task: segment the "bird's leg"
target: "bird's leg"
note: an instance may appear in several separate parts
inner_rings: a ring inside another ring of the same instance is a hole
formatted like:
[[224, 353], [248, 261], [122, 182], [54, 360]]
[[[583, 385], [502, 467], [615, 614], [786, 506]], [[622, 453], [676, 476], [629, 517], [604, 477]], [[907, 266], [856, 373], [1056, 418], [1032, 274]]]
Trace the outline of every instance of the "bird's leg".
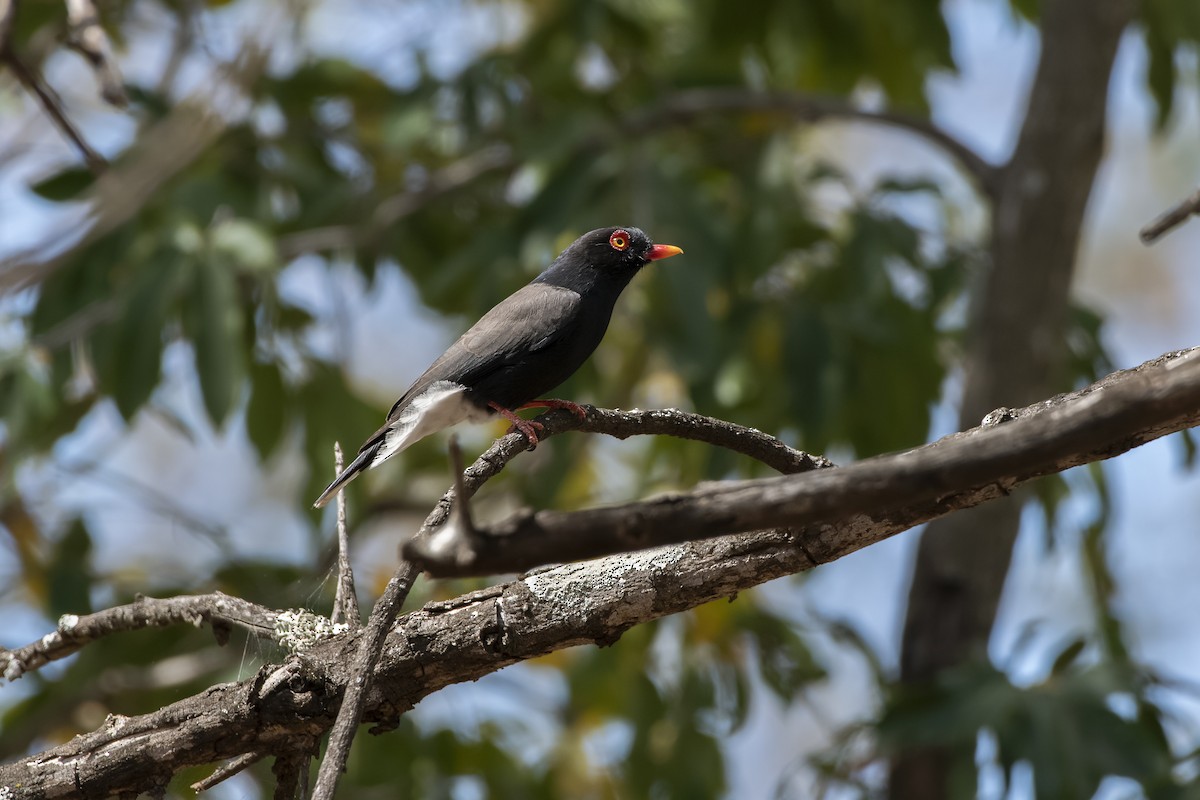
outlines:
[[583, 406], [570, 401], [554, 399], [545, 399], [543, 400], [535, 400], [518, 407], [518, 410], [533, 408], [564, 409], [570, 411], [580, 418], [581, 421], [586, 419], [587, 413], [587, 409]]
[[494, 402], [489, 401], [488, 406], [511, 422], [512, 426], [508, 432], [518, 430], [527, 437], [530, 451], [535, 449], [539, 441], [537, 431], [545, 428], [542, 424], [535, 421], [526, 420], [517, 415], [514, 411], [505, 408]]

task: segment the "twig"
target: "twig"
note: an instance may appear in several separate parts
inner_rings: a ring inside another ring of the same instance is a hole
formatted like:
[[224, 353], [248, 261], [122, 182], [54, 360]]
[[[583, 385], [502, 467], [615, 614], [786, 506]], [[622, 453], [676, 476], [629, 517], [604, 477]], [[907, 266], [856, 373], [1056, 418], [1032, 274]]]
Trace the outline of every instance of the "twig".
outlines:
[[382, 652], [384, 643], [419, 572], [412, 564], [402, 561], [375, 605], [350, 668], [344, 694], [331, 731], [325, 757], [321, 764], [311, 800], [333, 800], [340, 777], [345, 768], [351, 745], [361, 719], [373, 672]]
[[124, 496], [135, 492], [140, 506], [160, 515], [205, 539], [224, 551], [231, 546], [229, 533], [221, 524], [208, 521], [180, 506], [172, 496], [152, 485], [102, 462], [87, 460], [81, 460], [68, 464], [56, 465], [59, 470], [70, 475], [86, 476], [115, 488]]
[[1139, 234], [1141, 241], [1148, 245], [1154, 242], [1166, 233], [1182, 224], [1193, 215], [1200, 216], [1200, 190], [1197, 191], [1165, 212], [1153, 221], [1142, 228]]
[[[332, 800], [341, 774], [344, 770], [354, 735], [362, 716], [367, 690], [387, 637], [419, 573], [418, 568], [403, 559], [374, 608], [351, 668], [344, 697], [330, 735], [325, 757], [320, 767], [312, 800]], [[455, 475], [456, 493], [465, 508], [470, 495], [489, 477], [502, 469], [503, 463], [486, 477], [481, 477], [469, 488], [466, 473], [462, 468], [462, 455], [456, 438], [451, 437], [450, 455]], [[453, 488], [430, 512], [416, 536], [426, 535], [429, 530], [444, 523], [451, 510]], [[510, 434], [492, 447], [506, 454], [506, 462], [528, 446], [524, 434]], [[468, 510], [461, 512], [469, 530], [471, 526]], [[500, 447], [502, 441], [508, 446]]]
[[[605, 434], [622, 440], [637, 435], [662, 435], [707, 443], [753, 458], [785, 475], [834, 467], [827, 459], [797, 450], [758, 430], [722, 420], [676, 409], [640, 410], [625, 411], [585, 406], [586, 414], [583, 419], [567, 411], [552, 411], [537, 417], [544, 430], [538, 434], [541, 440], [569, 430]], [[511, 433], [498, 440], [455, 480], [455, 485], [445, 493], [420, 530], [403, 548], [403, 555], [410, 560], [425, 561], [433, 550], [439, 551], [439, 563], [457, 563], [459, 542], [454, 525], [443, 526], [459, 498], [465, 503], [485, 483], [501, 471], [515, 457], [526, 450], [527, 440], [523, 434]], [[460, 555], [467, 560], [475, 559], [470, 546]]]
[[220, 767], [207, 777], [192, 784], [190, 788], [197, 793], [206, 791], [243, 771], [265, 757], [265, 753], [251, 752], [238, 757]]
[[294, 800], [299, 797], [303, 800], [303, 796], [297, 793], [300, 787], [302, 770], [307, 771], [309, 762], [306, 756], [288, 755], [277, 755], [271, 769], [276, 781], [276, 785], [273, 795], [274, 800]]
[[110, 104], [122, 108], [129, 104], [120, 73], [115, 63], [108, 36], [100, 24], [99, 15], [92, 0], [66, 0], [69, 31], [67, 41], [68, 45], [79, 52], [93, 67], [101, 87], [101, 97]]
[[[346, 503], [344, 491], [339, 491], [337, 497], [337, 519], [336, 523], [338, 550], [337, 562], [338, 578], [334, 606], [330, 620], [335, 623], [344, 622], [348, 624], [351, 631], [358, 631], [362, 626], [361, 614], [357, 598], [353, 573], [349, 558], [349, 548], [346, 518]], [[343, 454], [339, 443], [335, 442], [334, 448], [335, 462], [335, 475], [340, 475], [343, 467]]]
[[[1018, 411], [1003, 410], [989, 414], [984, 426], [905, 452], [873, 458], [848, 467], [811, 474], [703, 486], [692, 491], [643, 501], [574, 512], [523, 511], [468, 538], [453, 539], [454, 531], [448, 528], [410, 541], [404, 546], [404, 556], [437, 577], [488, 575], [523, 571], [540, 566], [778, 526], [815, 528], [855, 516], [880, 518], [901, 505], [927, 501], [944, 506], [943, 514], [955, 509], [960, 498], [990, 486], [1006, 492], [1025, 481], [1119, 453], [1143, 442], [1145, 426], [1169, 418], [1177, 428], [1188, 427], [1200, 418], [1200, 348], [1170, 357], [1171, 369], [1117, 372], [1085, 390]], [[1109, 439], [1093, 453], [1104, 433], [1129, 431], [1118, 446]]]
[[[443, 498], [452, 498], [448, 518], [435, 529], [438, 542], [453, 547], [466, 547], [465, 552], [460, 555], [451, 553], [443, 554], [447, 558], [456, 562], [459, 558], [470, 559], [473, 550], [476, 545], [473, 541], [477, 534], [471, 515], [470, 499], [474, 492], [466, 487], [462, 452], [456, 436], [452, 435], [449, 442], [449, 454], [451, 463], [453, 484]], [[423, 537], [430, 535], [428, 523], [418, 534]]]
[[90, 146], [66, 115], [56, 94], [33, 69], [27, 66], [7, 43], [0, 53], [0, 60], [7, 64], [20, 83], [37, 98], [50, 118], [62, 133], [81, 154], [86, 165], [93, 173], [99, 175], [108, 168], [108, 161]]
[[159, 599], [143, 597], [133, 603], [82, 616], [68, 614], [61, 617], [56, 630], [25, 646], [12, 650], [0, 650], [0, 672], [7, 680], [13, 680], [52, 661], [67, 657], [93, 641], [115, 633], [155, 627], [165, 627], [184, 623], [199, 627], [204, 624], [211, 625], [221, 644], [228, 638], [228, 626], [240, 627], [259, 637], [275, 639], [280, 613], [257, 604], [218, 592], [210, 594]]

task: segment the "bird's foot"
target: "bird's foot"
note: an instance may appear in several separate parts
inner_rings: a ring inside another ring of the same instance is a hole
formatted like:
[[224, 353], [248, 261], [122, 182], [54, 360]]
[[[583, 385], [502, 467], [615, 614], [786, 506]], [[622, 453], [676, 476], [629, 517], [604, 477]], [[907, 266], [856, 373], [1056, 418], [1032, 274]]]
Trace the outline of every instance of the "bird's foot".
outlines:
[[576, 415], [582, 421], [586, 419], [588, 411], [585, 406], [570, 401], [555, 399], [545, 399], [529, 402], [519, 407], [518, 410], [532, 408], [547, 408], [552, 410], [563, 409], [570, 411]]
[[534, 450], [539, 442], [538, 431], [544, 430], [544, 426], [538, 422], [524, 419], [512, 411], [493, 402], [488, 402], [489, 407], [494, 410], [512, 423], [506, 434], [518, 431], [525, 435], [528, 441], [530, 451]]

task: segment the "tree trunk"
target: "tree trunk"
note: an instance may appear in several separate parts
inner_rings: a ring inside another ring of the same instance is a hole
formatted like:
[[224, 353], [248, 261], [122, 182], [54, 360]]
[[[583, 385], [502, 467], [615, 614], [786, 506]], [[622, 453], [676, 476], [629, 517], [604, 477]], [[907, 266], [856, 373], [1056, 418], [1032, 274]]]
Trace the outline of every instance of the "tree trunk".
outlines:
[[[1065, 324], [1069, 308], [1069, 291], [1084, 214], [1104, 148], [1108, 83], [1121, 34], [1135, 16], [1136, 0], [1047, 0], [1042, 7], [1042, 49], [1025, 119], [1014, 153], [1000, 174], [992, 212], [991, 266], [977, 290], [968, 345], [966, 387], [960, 415], [960, 427], [971, 427], [996, 406], [1021, 406], [1064, 388]], [[1016, 496], [933, 522], [920, 541], [902, 641], [900, 680], [906, 684], [927, 683], [947, 667], [986, 655], [987, 645], [1019, 526], [1022, 500]], [[958, 796], [956, 776], [970, 775], [973, 796], [973, 752], [924, 751], [903, 755], [892, 765], [890, 797], [929, 800]]]

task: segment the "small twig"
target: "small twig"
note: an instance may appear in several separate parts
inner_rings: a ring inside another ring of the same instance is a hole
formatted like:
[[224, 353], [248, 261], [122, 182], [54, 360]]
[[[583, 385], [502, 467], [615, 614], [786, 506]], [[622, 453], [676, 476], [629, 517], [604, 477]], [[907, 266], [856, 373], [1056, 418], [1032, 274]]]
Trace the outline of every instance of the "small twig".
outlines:
[[1191, 216], [1200, 216], [1200, 190], [1197, 191], [1165, 212], [1153, 221], [1142, 228], [1139, 234], [1141, 241], [1148, 245], [1154, 242], [1166, 233], [1182, 224]]
[[20, 83], [39, 100], [47, 114], [63, 134], [75, 147], [80, 153], [89, 169], [98, 176], [108, 168], [108, 161], [90, 146], [66, 115], [55, 92], [40, 77], [37, 73], [23, 62], [12, 48], [5, 43], [4, 49], [0, 51], [0, 60], [7, 64]]
[[[478, 544], [474, 540], [477, 534], [471, 516], [470, 499], [475, 489], [468, 490], [464, 476], [465, 472], [462, 453], [457, 437], [452, 435], [449, 444], [449, 455], [451, 463], [453, 483], [451, 489], [447, 491], [446, 496], [454, 501], [450, 503], [449, 515], [443, 523], [439, 522], [435, 532], [430, 535], [428, 523], [418, 535], [425, 539], [431, 535], [436, 537], [436, 542], [431, 542], [431, 547], [444, 545], [461, 549], [462, 553], [442, 555], [452, 561], [470, 561]], [[434, 514], [439, 512], [435, 506]]]
[[419, 572], [414, 566], [402, 560], [373, 609], [351, 666], [343, 698], [331, 731], [325, 757], [321, 764], [311, 800], [333, 800], [340, 777], [345, 768], [352, 742], [362, 716], [373, 672], [382, 652], [384, 643]]
[[470, 500], [465, 487], [463, 474], [465, 470], [463, 456], [457, 435], [451, 435], [449, 442], [449, 456], [451, 461], [453, 485], [456, 496], [461, 500], [452, 508], [451, 524], [456, 524], [465, 536], [473, 536], [476, 530], [471, 517]]
[[[349, 558], [349, 548], [346, 517], [346, 503], [344, 490], [337, 493], [337, 519], [336, 523], [338, 550], [337, 564], [338, 576], [334, 606], [330, 620], [335, 623], [344, 622], [350, 626], [350, 630], [357, 631], [362, 627], [361, 614], [357, 598], [353, 573]], [[335, 464], [335, 475], [340, 475], [343, 468], [343, 454], [339, 443], [335, 442], [334, 448]]]
[[197, 793], [206, 791], [243, 771], [263, 758], [266, 754], [257, 752], [252, 752], [244, 754], [220, 767], [207, 777], [192, 784], [190, 788]]
[[99, 15], [92, 0], [66, 0], [69, 31], [67, 44], [81, 54], [92, 66], [99, 82], [103, 99], [112, 105], [122, 108], [128, 106], [128, 99], [120, 73], [115, 63], [108, 36], [100, 24]]
[[238, 626], [262, 638], [275, 639], [279, 612], [236, 597], [216, 592], [210, 594], [159, 599], [144, 597], [133, 603], [82, 616], [70, 614], [61, 616], [56, 630], [25, 646], [12, 650], [0, 650], [0, 672], [7, 680], [13, 680], [52, 661], [67, 657], [93, 641], [115, 633], [184, 623], [199, 627], [204, 624], [211, 624], [220, 642], [228, 636], [228, 626]]

